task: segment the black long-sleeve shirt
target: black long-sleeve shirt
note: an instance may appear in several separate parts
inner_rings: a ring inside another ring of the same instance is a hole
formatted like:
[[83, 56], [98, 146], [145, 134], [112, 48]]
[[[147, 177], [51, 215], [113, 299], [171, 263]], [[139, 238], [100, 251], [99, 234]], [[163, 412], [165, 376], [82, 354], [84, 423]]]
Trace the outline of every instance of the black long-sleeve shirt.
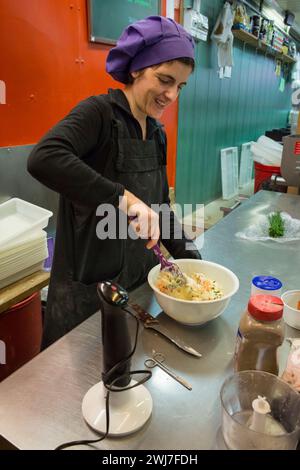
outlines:
[[[117, 207], [119, 203], [119, 197], [123, 195], [125, 189], [123, 185], [101, 176], [111, 152], [111, 110], [107, 103], [95, 96], [93, 96], [81, 102], [61, 121], [48, 132], [34, 148], [28, 160], [28, 169], [29, 173], [52, 190], [56, 191], [76, 205], [97, 209], [100, 204], [109, 203]], [[185, 253], [185, 243], [191, 241], [184, 234], [180, 225], [173, 212], [170, 209], [171, 229], [171, 238], [161, 238], [162, 242], [174, 258], [183, 257], [201, 258], [196, 248]], [[124, 118], [132, 139], [142, 139], [141, 127], [132, 114], [125, 95], [119, 90], [113, 90], [113, 103]], [[170, 204], [168, 183], [165, 167], [163, 190], [165, 204]], [[147, 138], [151, 138], [155, 128], [154, 119], [147, 119]], [[173, 240], [174, 232], [182, 234], [182, 240]]]

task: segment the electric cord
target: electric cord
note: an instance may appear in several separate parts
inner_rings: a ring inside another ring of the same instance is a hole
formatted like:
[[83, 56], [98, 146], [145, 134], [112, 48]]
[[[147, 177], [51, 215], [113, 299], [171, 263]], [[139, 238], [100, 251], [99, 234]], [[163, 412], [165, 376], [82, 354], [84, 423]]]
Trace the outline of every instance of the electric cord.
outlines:
[[107, 391], [105, 398], [106, 426], [105, 434], [99, 438], [95, 439], [81, 440], [71, 441], [61, 444], [54, 449], [55, 451], [64, 449], [70, 447], [81, 445], [86, 445], [100, 442], [104, 440], [109, 433], [109, 425], [110, 421], [109, 408], [109, 399], [111, 391], [116, 392], [121, 392], [132, 389], [138, 386], [143, 384], [150, 379], [152, 375], [152, 371], [143, 370], [129, 371], [130, 377], [134, 375], [140, 374], [144, 374], [143, 378], [132, 385], [127, 386], [122, 388], [118, 387], [114, 387], [114, 383], [118, 381], [124, 377], [128, 376], [128, 372], [116, 378], [112, 381], [110, 385], [105, 383], [119, 367], [125, 365], [128, 360], [132, 357], [136, 350], [138, 337], [139, 327], [139, 321], [135, 315], [129, 310], [125, 308], [122, 308], [135, 319], [136, 323], [136, 330], [133, 349], [128, 356], [120, 361], [111, 368], [105, 375], [105, 382], [103, 381], [104, 386]]

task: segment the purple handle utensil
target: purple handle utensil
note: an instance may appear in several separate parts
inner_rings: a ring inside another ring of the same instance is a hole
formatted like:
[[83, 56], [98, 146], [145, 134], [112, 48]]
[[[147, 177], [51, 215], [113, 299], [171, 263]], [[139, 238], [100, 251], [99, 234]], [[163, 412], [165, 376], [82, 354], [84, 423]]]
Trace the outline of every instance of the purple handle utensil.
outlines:
[[159, 245], [155, 244], [152, 248], [155, 254], [158, 258], [160, 262], [161, 266], [161, 270], [167, 271], [171, 273], [175, 276], [180, 278], [185, 279], [183, 274], [178, 266], [178, 265], [167, 260], [161, 251]]
[[[158, 243], [152, 247], [152, 248], [159, 261], [161, 265], [161, 270], [167, 271], [171, 273], [175, 276], [180, 278], [185, 281], [186, 281], [184, 276], [180, 269], [176, 264], [171, 262], [167, 260], [161, 251]], [[129, 220], [131, 221], [137, 218], [136, 216], [129, 216]]]
[[155, 244], [152, 248], [155, 254], [158, 258], [160, 262], [161, 266], [161, 269], [163, 269], [167, 268], [172, 269], [174, 265], [174, 264], [168, 261], [162, 253], [158, 244]]

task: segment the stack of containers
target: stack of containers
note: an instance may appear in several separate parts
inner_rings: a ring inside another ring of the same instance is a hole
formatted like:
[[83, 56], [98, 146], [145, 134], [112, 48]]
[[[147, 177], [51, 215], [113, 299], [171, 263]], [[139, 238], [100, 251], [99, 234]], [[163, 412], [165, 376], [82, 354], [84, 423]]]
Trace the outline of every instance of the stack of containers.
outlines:
[[14, 198], [0, 205], [0, 289], [18, 280], [39, 270], [43, 267], [44, 260], [48, 257], [47, 238], [47, 234], [43, 229], [47, 227], [50, 217], [54, 214], [47, 210], [17, 198]]

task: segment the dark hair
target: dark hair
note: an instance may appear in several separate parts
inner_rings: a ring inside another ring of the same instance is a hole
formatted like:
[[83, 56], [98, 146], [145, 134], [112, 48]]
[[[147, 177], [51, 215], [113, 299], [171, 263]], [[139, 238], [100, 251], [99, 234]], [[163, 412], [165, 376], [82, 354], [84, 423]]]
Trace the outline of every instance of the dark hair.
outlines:
[[[194, 59], [187, 57], [181, 57], [179, 58], [178, 58], [163, 62], [164, 63], [171, 63], [177, 61], [181, 63], [191, 67], [192, 69], [192, 74], [194, 71], [195, 67], [195, 63]], [[129, 72], [127, 84], [133, 84], [135, 79], [132, 76]], [[161, 65], [161, 64], [162, 63], [151, 66], [155, 68]], [[142, 70], [138, 70], [138, 72], [144, 72], [142, 71], [146, 69], [140, 69]]]
[[128, 78], [126, 84], [133, 84], [135, 80], [131, 74], [130, 72], [128, 75]]
[[192, 72], [194, 72], [195, 67], [195, 63], [194, 59], [186, 57], [182, 57], [182, 58], [175, 59], [169, 62], [177, 61], [186, 65], [190, 66], [192, 68]]

